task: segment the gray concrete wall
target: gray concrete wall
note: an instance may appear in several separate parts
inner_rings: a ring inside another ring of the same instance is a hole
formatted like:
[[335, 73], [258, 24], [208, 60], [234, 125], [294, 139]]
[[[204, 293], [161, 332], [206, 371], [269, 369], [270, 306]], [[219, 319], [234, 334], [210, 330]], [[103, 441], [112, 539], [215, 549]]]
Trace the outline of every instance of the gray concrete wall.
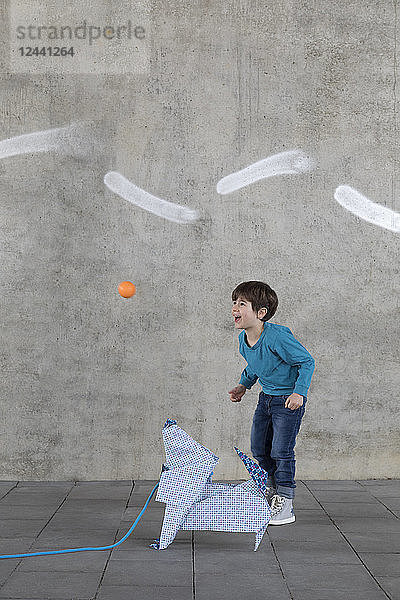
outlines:
[[[307, 478], [399, 477], [399, 234], [350, 213], [333, 198], [338, 185], [351, 185], [371, 200], [399, 214], [398, 61], [398, 9], [396, 0], [314, 1], [154, 2], [142, 6], [147, 36], [138, 50], [144, 58], [139, 73], [125, 59], [118, 73], [98, 73], [88, 58], [43, 72], [28, 63], [24, 73], [12, 63], [12, 16], [21, 6], [2, 1], [2, 15], [11, 30], [1, 43], [1, 139], [78, 124], [55, 149], [3, 157], [0, 162], [2, 370], [0, 479], [156, 479], [164, 456], [160, 430], [166, 417], [176, 418], [183, 429], [220, 456], [216, 477], [239, 478], [247, 476], [232, 446], [249, 451], [249, 431], [259, 389], [257, 384], [238, 405], [230, 402], [227, 392], [238, 380], [245, 363], [239, 354], [231, 314], [231, 292], [239, 282], [251, 279], [267, 281], [277, 292], [281, 304], [272, 322], [288, 325], [317, 361], [297, 450], [297, 476]], [[217, 193], [216, 184], [223, 177], [271, 155], [298, 148], [314, 159], [313, 171], [261, 180], [225, 196]], [[174, 223], [128, 202], [106, 188], [102, 178], [113, 169], [143, 189], [163, 199], [197, 210], [200, 218], [189, 224]], [[122, 299], [116, 290], [120, 280], [134, 281], [138, 291], [132, 299]], [[112, 2], [99, 4], [113, 17]]]

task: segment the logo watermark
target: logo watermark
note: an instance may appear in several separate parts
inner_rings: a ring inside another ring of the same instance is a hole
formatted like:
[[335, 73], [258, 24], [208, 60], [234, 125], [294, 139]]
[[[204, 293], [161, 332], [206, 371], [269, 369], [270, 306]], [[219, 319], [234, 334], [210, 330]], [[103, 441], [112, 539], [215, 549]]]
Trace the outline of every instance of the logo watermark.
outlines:
[[38, 1], [34, 0], [28, 3], [20, 0], [10, 0], [10, 29], [9, 34], [10, 56], [10, 71], [18, 73], [90, 73], [107, 74], [130, 73], [147, 73], [149, 66], [149, 15], [147, 0], [134, 1], [120, 0], [110, 13], [110, 3], [105, 0], [92, 0], [86, 5], [73, 1], [66, 6], [61, 0]]
[[136, 38], [142, 40], [145, 38], [145, 31], [144, 27], [138, 25], [133, 27], [130, 19], [128, 19], [127, 24], [114, 27], [107, 25], [108, 26], [88, 25], [85, 20], [81, 25], [75, 27], [68, 25], [64, 26], [46, 25], [18, 25], [16, 28], [16, 38], [19, 40], [26, 40], [38, 42], [52, 42], [57, 41], [87, 40], [90, 46], [102, 37], [108, 40], [125, 38], [131, 41], [132, 35]]

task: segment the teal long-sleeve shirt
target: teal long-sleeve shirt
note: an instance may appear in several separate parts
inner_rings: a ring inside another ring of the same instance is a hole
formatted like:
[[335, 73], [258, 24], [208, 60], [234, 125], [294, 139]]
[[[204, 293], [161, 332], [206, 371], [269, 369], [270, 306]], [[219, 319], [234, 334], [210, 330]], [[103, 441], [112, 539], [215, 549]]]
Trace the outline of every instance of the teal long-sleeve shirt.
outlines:
[[263, 392], [270, 395], [287, 395], [295, 392], [303, 396], [307, 395], [315, 365], [315, 360], [302, 344], [296, 339], [289, 328], [281, 325], [264, 322], [264, 327], [260, 337], [254, 346], [250, 347], [247, 342], [244, 329], [239, 335], [239, 352], [246, 360], [248, 364], [242, 373], [240, 383], [249, 389], [255, 384], [258, 378], [262, 388]]

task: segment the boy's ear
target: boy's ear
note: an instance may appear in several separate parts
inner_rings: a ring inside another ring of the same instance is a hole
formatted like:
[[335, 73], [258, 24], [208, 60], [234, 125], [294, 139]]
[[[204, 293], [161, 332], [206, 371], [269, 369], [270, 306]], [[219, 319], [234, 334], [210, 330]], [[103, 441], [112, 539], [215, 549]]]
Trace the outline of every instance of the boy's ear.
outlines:
[[[258, 318], [262, 319], [263, 318], [267, 315], [268, 311], [269, 310], [265, 307], [262, 307], [258, 312]], [[260, 312], [262, 312], [261, 316], [260, 317]]]

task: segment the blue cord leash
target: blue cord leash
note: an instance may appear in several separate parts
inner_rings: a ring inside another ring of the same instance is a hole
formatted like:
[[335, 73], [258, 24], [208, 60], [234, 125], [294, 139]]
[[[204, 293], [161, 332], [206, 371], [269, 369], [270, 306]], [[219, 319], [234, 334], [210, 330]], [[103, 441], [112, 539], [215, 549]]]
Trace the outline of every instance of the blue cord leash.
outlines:
[[33, 556], [59, 554], [76, 552], [85, 551], [101, 551], [111, 549], [121, 544], [132, 532], [138, 523], [146, 509], [159, 484], [158, 482], [151, 492], [147, 499], [143, 508], [139, 514], [135, 521], [127, 533], [119, 541], [114, 544], [108, 546], [100, 547], [93, 547], [69, 549], [62, 550], [56, 551], [50, 551], [30, 553], [23, 554], [7, 555], [0, 555], [0, 559], [13, 558], [21, 558]]

